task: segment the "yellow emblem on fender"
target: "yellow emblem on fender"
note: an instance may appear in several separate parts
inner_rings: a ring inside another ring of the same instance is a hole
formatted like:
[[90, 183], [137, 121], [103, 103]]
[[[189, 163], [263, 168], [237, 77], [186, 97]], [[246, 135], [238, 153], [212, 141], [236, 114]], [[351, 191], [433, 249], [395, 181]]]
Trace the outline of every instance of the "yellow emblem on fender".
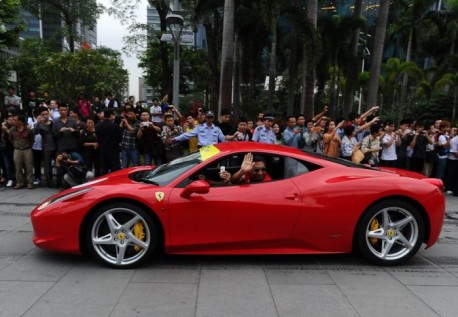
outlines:
[[158, 202], [160, 202], [164, 199], [165, 195], [164, 192], [155, 192], [155, 196]]

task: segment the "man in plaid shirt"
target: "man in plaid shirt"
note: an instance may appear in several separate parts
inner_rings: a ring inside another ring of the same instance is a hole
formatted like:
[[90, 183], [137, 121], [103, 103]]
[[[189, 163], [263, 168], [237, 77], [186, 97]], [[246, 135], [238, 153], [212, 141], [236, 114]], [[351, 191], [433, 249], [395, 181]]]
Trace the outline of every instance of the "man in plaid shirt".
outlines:
[[122, 159], [122, 168], [129, 168], [131, 161], [134, 166], [140, 166], [139, 157], [139, 152], [137, 146], [137, 142], [136, 138], [139, 127], [139, 123], [133, 110], [129, 110], [126, 115], [121, 117], [121, 121], [119, 126], [121, 130], [121, 140], [120, 144]]
[[182, 142], [170, 142], [170, 140], [182, 134], [183, 134], [183, 130], [181, 126], [175, 125], [173, 115], [167, 113], [164, 117], [165, 124], [162, 131], [161, 136], [162, 141], [165, 147], [165, 152], [166, 162], [170, 162], [172, 160], [181, 156], [182, 154]]

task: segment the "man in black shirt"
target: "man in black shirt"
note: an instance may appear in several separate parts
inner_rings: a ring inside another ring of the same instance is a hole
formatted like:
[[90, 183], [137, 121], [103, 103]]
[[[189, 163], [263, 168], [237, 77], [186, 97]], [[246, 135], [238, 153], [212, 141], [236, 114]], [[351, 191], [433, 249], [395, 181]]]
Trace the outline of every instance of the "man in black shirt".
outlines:
[[119, 154], [120, 152], [119, 143], [121, 139], [121, 134], [119, 126], [114, 122], [115, 115], [112, 109], [108, 108], [104, 110], [104, 119], [98, 122], [96, 126], [96, 133], [98, 142], [98, 146], [100, 158], [100, 171], [101, 175], [103, 175], [120, 169], [120, 161]]

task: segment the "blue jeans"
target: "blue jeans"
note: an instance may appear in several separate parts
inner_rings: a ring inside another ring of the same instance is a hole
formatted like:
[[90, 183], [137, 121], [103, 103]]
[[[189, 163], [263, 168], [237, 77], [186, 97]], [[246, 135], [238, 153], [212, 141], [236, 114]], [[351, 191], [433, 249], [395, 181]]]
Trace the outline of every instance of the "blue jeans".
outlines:
[[122, 168], [129, 168], [131, 161], [133, 166], [138, 166], [140, 165], [139, 158], [139, 153], [137, 149], [121, 149], [122, 159]]

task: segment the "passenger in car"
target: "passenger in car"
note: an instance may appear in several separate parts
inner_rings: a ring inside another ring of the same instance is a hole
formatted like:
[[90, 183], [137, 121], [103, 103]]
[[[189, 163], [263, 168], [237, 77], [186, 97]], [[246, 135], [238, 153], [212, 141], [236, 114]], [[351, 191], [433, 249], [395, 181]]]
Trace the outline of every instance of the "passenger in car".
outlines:
[[231, 177], [231, 183], [234, 184], [252, 183], [257, 182], [266, 182], [272, 180], [267, 171], [266, 163], [263, 157], [259, 156], [255, 156], [251, 153], [247, 153], [244, 158], [240, 170], [234, 173]]

